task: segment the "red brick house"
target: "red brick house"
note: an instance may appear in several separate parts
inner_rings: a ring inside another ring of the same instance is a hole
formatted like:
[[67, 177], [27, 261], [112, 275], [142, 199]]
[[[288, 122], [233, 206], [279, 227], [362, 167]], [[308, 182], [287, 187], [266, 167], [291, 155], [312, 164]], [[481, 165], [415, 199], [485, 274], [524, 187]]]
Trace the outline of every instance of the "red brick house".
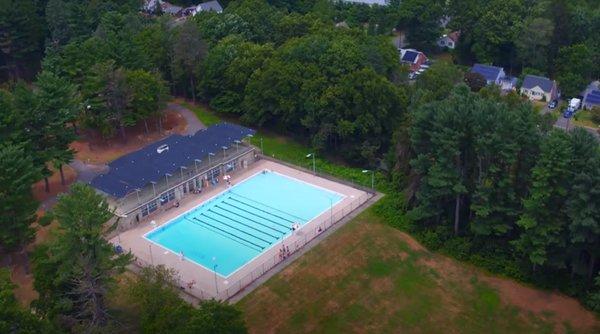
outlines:
[[400, 61], [402, 64], [406, 64], [410, 66], [410, 71], [415, 72], [421, 69], [421, 66], [425, 64], [428, 59], [425, 54], [419, 51], [412, 49], [400, 49]]

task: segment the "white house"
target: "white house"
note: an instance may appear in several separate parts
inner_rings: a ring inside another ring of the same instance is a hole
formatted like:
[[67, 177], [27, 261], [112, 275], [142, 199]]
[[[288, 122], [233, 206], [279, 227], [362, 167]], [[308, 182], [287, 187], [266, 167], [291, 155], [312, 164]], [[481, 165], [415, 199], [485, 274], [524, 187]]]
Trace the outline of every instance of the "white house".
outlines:
[[455, 48], [460, 36], [460, 32], [459, 31], [455, 31], [444, 35], [438, 39], [437, 44], [440, 47], [444, 48], [453, 49]]
[[527, 75], [524, 79], [523, 84], [520, 90], [520, 94], [527, 96], [531, 100], [540, 100], [551, 101], [558, 98], [558, 90], [556, 82], [547, 78], [539, 76], [531, 75]]

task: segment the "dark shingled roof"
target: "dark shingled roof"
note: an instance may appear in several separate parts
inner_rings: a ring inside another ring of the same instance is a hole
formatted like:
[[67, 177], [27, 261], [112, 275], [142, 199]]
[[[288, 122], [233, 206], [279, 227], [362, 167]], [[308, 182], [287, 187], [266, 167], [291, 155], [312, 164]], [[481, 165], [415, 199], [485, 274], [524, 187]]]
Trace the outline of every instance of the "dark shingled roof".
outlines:
[[[221, 151], [223, 146], [229, 147], [235, 142], [255, 133], [255, 131], [241, 126], [225, 123], [221, 123], [197, 132], [192, 136], [173, 135], [117, 159], [108, 164], [110, 169], [108, 173], [96, 177], [89, 183], [94, 187], [116, 198], [121, 198], [131, 192], [144, 187], [150, 183], [165, 179], [165, 174], [179, 173], [181, 166], [192, 166], [195, 159], [205, 160], [209, 153], [217, 153]], [[167, 144], [168, 150], [158, 153], [157, 148]]]
[[600, 91], [596, 90], [592, 90], [586, 95], [585, 99], [585, 103], [587, 104], [600, 105]]
[[420, 52], [409, 50], [407, 50], [403, 56], [401, 60], [407, 62], [413, 63], [417, 57], [419, 53]]
[[533, 75], [527, 75], [524, 79], [522, 87], [526, 89], [531, 89], [535, 87], [535, 86], [539, 86], [544, 92], [549, 92], [551, 91], [553, 86], [554, 86], [554, 82], [551, 80], [547, 78]]
[[502, 71], [502, 68], [488, 65], [478, 64], [476, 64], [472, 67], [471, 72], [474, 73], [478, 73], [482, 75], [487, 81], [495, 82], [498, 78], [499, 73]]

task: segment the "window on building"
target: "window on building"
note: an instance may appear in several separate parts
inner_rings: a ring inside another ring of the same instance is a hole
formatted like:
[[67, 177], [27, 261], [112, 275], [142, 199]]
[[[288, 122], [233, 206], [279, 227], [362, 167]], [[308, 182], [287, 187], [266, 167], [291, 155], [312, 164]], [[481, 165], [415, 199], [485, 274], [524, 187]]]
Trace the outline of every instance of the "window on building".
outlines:
[[209, 180], [213, 180], [217, 178], [220, 174], [220, 168], [218, 167], [211, 170], [207, 173], [207, 177]]
[[148, 216], [151, 213], [157, 210], [157, 202], [155, 201], [153, 201], [147, 204], [142, 207], [142, 217]]
[[161, 205], [164, 205], [169, 202], [175, 199], [175, 191], [176, 190], [172, 189], [160, 195], [160, 201]]

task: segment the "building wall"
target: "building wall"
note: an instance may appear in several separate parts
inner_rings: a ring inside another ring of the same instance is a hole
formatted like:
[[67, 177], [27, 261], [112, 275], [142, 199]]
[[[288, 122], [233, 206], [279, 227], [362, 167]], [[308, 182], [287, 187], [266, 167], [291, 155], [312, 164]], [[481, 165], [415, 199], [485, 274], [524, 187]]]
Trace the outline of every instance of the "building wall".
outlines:
[[[133, 227], [142, 222], [151, 220], [153, 216], [170, 208], [177, 205], [179, 201], [191, 195], [196, 191], [201, 191], [205, 188], [215, 186], [224, 182], [223, 175], [228, 174], [234, 174], [238, 171], [246, 168], [257, 160], [257, 152], [253, 149], [232, 158], [216, 164], [207, 169], [199, 170], [199, 173], [190, 173], [190, 176], [176, 182], [173, 182], [173, 186], [156, 194], [156, 197], [136, 203], [135, 208], [131, 210], [122, 208], [129, 207], [129, 203], [112, 201], [117, 212], [128, 211], [121, 215], [119, 223], [119, 230], [123, 231]], [[136, 196], [129, 196], [128, 201], [136, 201]], [[229, 170], [231, 166], [235, 169]], [[214, 177], [215, 173], [219, 175]]]

